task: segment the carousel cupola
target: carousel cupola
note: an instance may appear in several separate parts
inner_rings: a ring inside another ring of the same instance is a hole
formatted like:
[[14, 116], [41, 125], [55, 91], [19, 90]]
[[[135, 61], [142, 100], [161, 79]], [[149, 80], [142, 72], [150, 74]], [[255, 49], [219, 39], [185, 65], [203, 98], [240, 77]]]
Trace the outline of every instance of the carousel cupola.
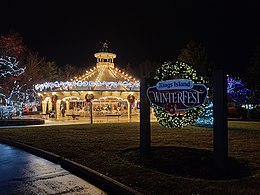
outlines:
[[109, 50], [107, 41], [103, 43], [101, 44], [103, 44], [101, 50], [100, 48], [99, 52], [94, 54], [94, 57], [97, 58], [97, 62], [96, 65], [98, 69], [101, 69], [106, 67], [107, 68], [114, 68], [114, 59], [116, 58], [116, 54], [110, 52], [110, 50]]

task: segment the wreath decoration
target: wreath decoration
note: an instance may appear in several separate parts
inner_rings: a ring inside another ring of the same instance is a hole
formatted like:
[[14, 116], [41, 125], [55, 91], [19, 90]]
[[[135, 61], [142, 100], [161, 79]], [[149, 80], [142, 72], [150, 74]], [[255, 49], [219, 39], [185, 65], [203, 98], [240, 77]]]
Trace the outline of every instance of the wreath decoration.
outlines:
[[[198, 118], [204, 111], [205, 109], [204, 110], [205, 105], [200, 106], [186, 111], [181, 113], [175, 111], [174, 105], [168, 105], [166, 104], [164, 109], [153, 104], [151, 105], [154, 110], [155, 117], [157, 118], [159, 124], [165, 127], [170, 128], [181, 128], [191, 124], [194, 124]], [[179, 79], [189, 79], [193, 81], [195, 82], [193, 83], [200, 83], [200, 84], [204, 83], [204, 81], [203, 77], [197, 75], [197, 73], [195, 69], [191, 66], [185, 63], [176, 61], [178, 62], [172, 62], [164, 63], [161, 67], [156, 70], [155, 74], [154, 79], [158, 81], [164, 80]]]
[[92, 102], [90, 101], [94, 99], [94, 95], [92, 94], [86, 94], [85, 97], [87, 103]]
[[127, 97], [127, 101], [130, 103], [134, 103], [135, 99], [135, 96], [131, 94], [130, 93]]

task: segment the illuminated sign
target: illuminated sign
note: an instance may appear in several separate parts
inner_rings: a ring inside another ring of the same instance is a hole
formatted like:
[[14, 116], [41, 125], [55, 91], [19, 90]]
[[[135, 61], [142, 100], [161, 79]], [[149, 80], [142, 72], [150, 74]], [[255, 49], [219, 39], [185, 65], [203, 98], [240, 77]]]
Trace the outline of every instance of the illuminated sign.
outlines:
[[204, 103], [207, 96], [207, 89], [205, 85], [203, 84], [194, 84], [193, 81], [186, 79], [176, 79], [172, 80], [160, 81], [156, 84], [156, 86], [149, 87], [147, 90], [147, 94], [149, 99], [151, 103], [156, 105], [172, 113], [179, 110], [188, 110], [201, 105]]

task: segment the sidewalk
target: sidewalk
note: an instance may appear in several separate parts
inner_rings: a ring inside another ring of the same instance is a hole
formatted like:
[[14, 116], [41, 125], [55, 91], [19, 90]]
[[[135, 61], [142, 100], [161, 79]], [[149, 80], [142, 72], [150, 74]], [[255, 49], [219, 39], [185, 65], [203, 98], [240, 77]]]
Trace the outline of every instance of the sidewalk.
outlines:
[[97, 187], [82, 179], [72, 174], [68, 171], [63, 168], [59, 164], [55, 164], [49, 161], [12, 146], [0, 143], [0, 154], [5, 154], [0, 156], [0, 194], [68, 194], [74, 195], [82, 194], [105, 195], [107, 193]]

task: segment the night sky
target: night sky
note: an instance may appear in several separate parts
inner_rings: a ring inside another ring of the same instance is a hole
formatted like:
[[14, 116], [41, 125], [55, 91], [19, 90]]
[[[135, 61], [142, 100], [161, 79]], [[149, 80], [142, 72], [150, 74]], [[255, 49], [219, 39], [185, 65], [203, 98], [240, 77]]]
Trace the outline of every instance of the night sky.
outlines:
[[59, 66], [70, 64], [89, 68], [95, 65], [94, 53], [99, 51], [104, 41], [108, 40], [111, 51], [117, 54], [116, 65], [124, 68], [129, 62], [133, 68], [148, 60], [159, 63], [175, 60], [181, 49], [191, 40], [200, 42], [206, 47], [210, 61], [218, 66], [228, 67], [228, 72], [235, 74], [241, 74], [247, 65], [260, 37], [260, 7], [256, 3], [250, 2], [222, 4], [212, 2], [187, 0], [167, 2], [157, 1], [153, 3], [149, 1], [115, 1], [121, 3], [116, 3], [112, 1], [97, 1], [89, 3], [88, 1], [53, 1], [25, 1], [9, 1], [1, 3], [1, 24], [0, 31], [1, 35], [6, 34], [10, 31], [19, 32], [28, 48], [39, 53], [51, 61], [56, 61]]

